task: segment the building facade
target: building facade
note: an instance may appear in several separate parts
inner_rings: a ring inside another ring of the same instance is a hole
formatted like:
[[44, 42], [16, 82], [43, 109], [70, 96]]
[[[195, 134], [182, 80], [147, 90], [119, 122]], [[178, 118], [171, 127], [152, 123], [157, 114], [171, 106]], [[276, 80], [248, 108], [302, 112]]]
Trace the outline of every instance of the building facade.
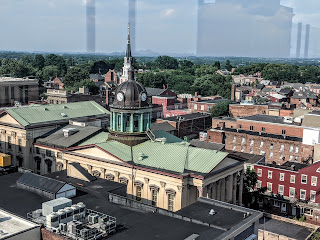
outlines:
[[320, 184], [318, 180], [320, 176], [320, 161], [310, 165], [287, 162], [280, 166], [267, 164], [255, 164], [254, 168], [258, 176], [257, 188], [266, 187], [267, 191], [264, 205], [265, 204], [269, 211], [280, 214], [286, 214], [290, 216], [295, 216], [298, 218], [305, 214], [307, 222], [320, 225], [319, 215], [320, 217], [320, 198], [319, 194], [320, 188]]
[[4, 77], [0, 77], [0, 107], [14, 106], [16, 101], [17, 102], [23, 105], [24, 104], [28, 104], [29, 101], [35, 101], [39, 100], [39, 82], [37, 79], [33, 78], [18, 78]]
[[314, 146], [303, 143], [304, 135], [304, 127], [294, 124], [292, 120], [285, 120], [288, 118], [272, 116], [264, 115], [255, 115], [238, 119], [236, 118], [213, 118], [213, 129], [208, 131], [208, 141], [225, 144], [227, 150], [237, 151], [247, 153], [262, 155], [264, 155], [267, 163], [274, 163], [281, 164], [288, 161], [311, 163], [314, 153]]

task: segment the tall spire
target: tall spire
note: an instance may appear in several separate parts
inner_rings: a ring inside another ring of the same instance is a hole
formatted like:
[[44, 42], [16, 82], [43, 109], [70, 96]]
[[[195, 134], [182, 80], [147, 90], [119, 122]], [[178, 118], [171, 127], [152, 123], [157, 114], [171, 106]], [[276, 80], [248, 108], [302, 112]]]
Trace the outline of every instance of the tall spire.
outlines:
[[131, 48], [130, 35], [130, 23], [128, 23], [128, 36], [127, 43], [126, 56], [128, 60], [131, 58], [132, 58], [131, 52]]

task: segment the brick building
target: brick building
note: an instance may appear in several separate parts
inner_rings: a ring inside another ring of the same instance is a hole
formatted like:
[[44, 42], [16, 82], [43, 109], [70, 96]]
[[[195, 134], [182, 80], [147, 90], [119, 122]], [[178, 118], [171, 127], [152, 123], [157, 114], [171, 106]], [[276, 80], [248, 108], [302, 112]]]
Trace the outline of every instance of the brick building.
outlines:
[[207, 129], [211, 126], [211, 116], [210, 114], [198, 113], [191, 113], [193, 114], [189, 114], [178, 116], [170, 117], [162, 119], [157, 119], [157, 123], [167, 122], [171, 125], [176, 129], [177, 129], [177, 136], [181, 138], [187, 136], [192, 135], [196, 135], [200, 134], [198, 133]]
[[268, 114], [268, 105], [264, 105], [246, 104], [230, 104], [229, 107], [229, 112], [230, 116], [237, 117], [242, 117], [255, 115], [260, 114]]
[[317, 106], [318, 102], [317, 103], [318, 98], [316, 94], [312, 92], [308, 91], [304, 91], [302, 92], [295, 92], [291, 98], [290, 99], [290, 104], [295, 104], [297, 108], [311, 108]]
[[273, 213], [284, 214], [291, 216], [295, 216], [299, 217], [305, 215], [307, 223], [320, 224], [320, 207], [319, 209], [320, 199], [319, 193], [320, 187], [320, 182], [317, 180], [320, 179], [320, 161], [310, 165], [292, 162], [286, 162], [280, 166], [261, 163], [255, 164], [254, 168], [258, 176], [257, 188], [266, 187], [267, 189], [266, 196], [264, 202], [264, 209]]
[[224, 99], [221, 97], [216, 97], [218, 98], [205, 100], [192, 101], [190, 105], [190, 108], [192, 112], [210, 112], [211, 109], [218, 103], [229, 101], [228, 99]]
[[252, 116], [239, 118], [213, 118], [213, 129], [209, 130], [207, 135], [208, 141], [225, 144], [227, 150], [237, 151], [247, 153], [265, 155], [266, 163], [273, 163], [282, 164], [286, 161], [305, 162], [309, 162], [313, 157], [314, 146], [311, 144], [303, 144], [304, 128], [305, 127], [297, 125], [291, 120], [284, 117], [280, 117], [264, 115], [256, 115]]

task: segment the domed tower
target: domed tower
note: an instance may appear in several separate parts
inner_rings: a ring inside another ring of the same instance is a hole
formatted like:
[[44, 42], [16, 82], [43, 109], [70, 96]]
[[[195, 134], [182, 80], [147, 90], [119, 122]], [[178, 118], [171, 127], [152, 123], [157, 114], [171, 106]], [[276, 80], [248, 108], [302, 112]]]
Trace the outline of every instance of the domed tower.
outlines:
[[113, 102], [110, 106], [111, 115], [110, 128], [110, 138], [132, 146], [147, 140], [146, 131], [150, 128], [151, 122], [151, 105], [148, 101], [147, 92], [143, 86], [135, 80], [134, 75], [133, 59], [131, 55], [130, 36], [130, 28], [128, 28], [128, 37], [126, 59], [130, 59], [128, 68], [128, 80], [118, 86], [115, 92], [115, 98]]

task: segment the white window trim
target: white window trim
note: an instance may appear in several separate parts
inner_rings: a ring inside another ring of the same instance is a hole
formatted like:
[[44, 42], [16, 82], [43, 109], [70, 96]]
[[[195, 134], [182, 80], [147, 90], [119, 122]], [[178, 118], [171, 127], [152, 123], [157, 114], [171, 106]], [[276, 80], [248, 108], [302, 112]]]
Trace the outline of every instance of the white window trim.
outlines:
[[[317, 196], [316, 195], [316, 191], [311, 190], [310, 193], [310, 202], [315, 202]], [[312, 201], [311, 195], [314, 194], [315, 196], [315, 197]]]
[[[301, 184], [307, 184], [307, 175], [303, 174], [301, 176]], [[302, 182], [304, 175], [306, 178], [306, 182], [304, 183]]]
[[[295, 188], [294, 187], [290, 187], [289, 190], [289, 197], [294, 198], [295, 196]], [[290, 193], [293, 188], [294, 195], [293, 193], [293, 196], [290, 195]]]
[[262, 181], [258, 180], [257, 179], [257, 184], [256, 185], [257, 189], [260, 189], [262, 185]]
[[[272, 183], [268, 182], [267, 183], [267, 190], [268, 192], [272, 192], [273, 188], [272, 190]], [[271, 185], [271, 190], [268, 190], [268, 185]]]
[[[311, 179], [311, 186], [317, 186], [317, 177], [316, 176], [312, 176]], [[315, 177], [315, 184], [313, 184], [313, 181], [312, 181]]]
[[[284, 181], [285, 175], [285, 173], [280, 173], [279, 181], [283, 181]], [[283, 178], [280, 177], [283, 176]], [[281, 180], [281, 179], [282, 179], [283, 180]]]
[[[296, 176], [295, 175], [291, 175], [290, 176], [290, 183], [295, 183]], [[293, 176], [293, 182], [292, 180], [292, 176]]]
[[[280, 185], [279, 183], [278, 188], [278, 193], [282, 195], [284, 194], [284, 185]], [[281, 186], [283, 190], [281, 193], [279, 190]]]
[[258, 177], [262, 177], [262, 169], [257, 169], [257, 173]]
[[[306, 190], [302, 189], [300, 189], [300, 198], [301, 200], [305, 200], [306, 198]], [[301, 195], [302, 191], [304, 191], [305, 195], [304, 193], [305, 197], [303, 198], [301, 197], [302, 193]]]

